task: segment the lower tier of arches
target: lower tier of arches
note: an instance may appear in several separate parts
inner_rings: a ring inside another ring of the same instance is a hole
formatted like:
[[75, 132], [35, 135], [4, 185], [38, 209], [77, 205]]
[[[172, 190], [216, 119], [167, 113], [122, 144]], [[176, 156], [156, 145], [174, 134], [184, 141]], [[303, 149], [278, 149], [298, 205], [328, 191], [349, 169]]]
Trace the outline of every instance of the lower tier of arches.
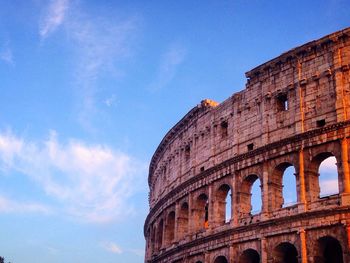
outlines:
[[191, 241], [175, 244], [170, 248], [161, 251], [145, 262], [150, 263], [224, 263], [228, 262], [233, 263], [316, 263], [343, 263], [350, 262], [350, 206], [339, 211], [324, 211], [324, 213], [312, 214], [300, 214], [300, 218], [286, 218], [283, 220], [272, 220], [263, 224], [258, 223], [254, 225], [212, 233], [206, 233], [206, 235], [194, 237]]

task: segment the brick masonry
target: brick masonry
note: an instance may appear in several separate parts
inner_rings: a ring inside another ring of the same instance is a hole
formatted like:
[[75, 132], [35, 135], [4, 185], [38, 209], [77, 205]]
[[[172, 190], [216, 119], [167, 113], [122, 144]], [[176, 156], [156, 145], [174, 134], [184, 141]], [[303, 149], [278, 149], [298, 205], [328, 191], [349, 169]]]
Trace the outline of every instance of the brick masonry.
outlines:
[[[289, 51], [247, 72], [246, 88], [219, 104], [210, 100], [204, 100], [181, 119], [164, 137], [152, 158], [149, 171], [149, 197], [150, 211], [144, 226], [146, 242], [145, 262], [189, 262], [194, 263], [247, 262], [350, 262], [350, 180], [349, 163], [350, 111], [350, 27]], [[332, 155], [337, 161], [339, 194], [320, 198], [319, 169], [321, 162]], [[295, 168], [297, 203], [291, 206], [284, 206], [282, 178], [285, 169], [290, 166]], [[260, 213], [254, 215], [251, 210], [251, 187], [256, 180], [260, 181], [262, 206]], [[225, 220], [226, 199], [229, 193], [231, 200], [231, 220]]]

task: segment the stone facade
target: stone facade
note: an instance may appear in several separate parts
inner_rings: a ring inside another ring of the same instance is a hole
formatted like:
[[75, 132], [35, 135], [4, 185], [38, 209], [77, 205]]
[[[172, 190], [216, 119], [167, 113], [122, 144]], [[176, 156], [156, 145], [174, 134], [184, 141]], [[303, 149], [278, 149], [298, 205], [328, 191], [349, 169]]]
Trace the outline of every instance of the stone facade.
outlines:
[[[251, 262], [314, 262], [350, 262], [350, 183], [349, 160], [350, 124], [350, 27], [294, 49], [247, 72], [246, 88], [219, 104], [205, 99], [180, 120], [164, 137], [152, 158], [149, 171], [150, 211], [144, 226], [146, 242], [145, 262], [186, 262], [190, 263]], [[320, 197], [319, 168], [321, 162], [333, 155], [337, 162], [339, 194]], [[284, 203], [282, 179], [285, 171], [291, 165], [295, 170], [297, 199], [295, 204], [288, 206]], [[260, 182], [262, 206], [260, 213], [252, 213], [251, 196], [252, 186], [255, 181]], [[227, 221], [225, 213], [227, 196], [231, 201], [231, 217]]]

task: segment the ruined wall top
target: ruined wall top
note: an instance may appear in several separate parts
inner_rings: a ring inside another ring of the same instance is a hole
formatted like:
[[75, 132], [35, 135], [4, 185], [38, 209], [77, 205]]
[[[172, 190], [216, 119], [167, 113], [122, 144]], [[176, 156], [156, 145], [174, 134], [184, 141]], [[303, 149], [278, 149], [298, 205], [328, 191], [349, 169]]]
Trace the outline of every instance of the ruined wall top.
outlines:
[[149, 170], [149, 176], [148, 180], [150, 187], [151, 185], [151, 175], [153, 174], [154, 170], [154, 166], [161, 156], [163, 151], [164, 151], [168, 144], [171, 143], [175, 136], [189, 123], [197, 118], [202, 114], [206, 112], [212, 108], [216, 107], [219, 103], [209, 99], [205, 99], [201, 101], [201, 103], [197, 105], [188, 112], [179, 122], [175, 124], [170, 131], [169, 130], [160, 143], [151, 159]]
[[[246, 73], [247, 81], [245, 89], [236, 93], [220, 104], [208, 99], [204, 100], [188, 112], [165, 136], [155, 151], [150, 164], [148, 181], [151, 191], [150, 201], [151, 207], [164, 195], [179, 184], [230, 157], [239, 155], [251, 150], [296, 134], [315, 129], [324, 123], [333, 124], [339, 121], [343, 121], [343, 109], [339, 87], [334, 81], [339, 81], [335, 74], [350, 67], [350, 27], [295, 48], [251, 70]], [[350, 108], [346, 104], [346, 112]], [[188, 146], [189, 153], [185, 152]]]
[[317, 40], [314, 40], [283, 53], [279, 56], [264, 63], [260, 65], [245, 73], [247, 80], [247, 87], [253, 81], [259, 80], [264, 74], [268, 74], [277, 70], [277, 71], [281, 69], [282, 64], [290, 62], [294, 60], [299, 60], [299, 61], [320, 49], [325, 48], [331, 43], [347, 39], [350, 35], [350, 28], [345, 28], [345, 29], [338, 31], [323, 37]]

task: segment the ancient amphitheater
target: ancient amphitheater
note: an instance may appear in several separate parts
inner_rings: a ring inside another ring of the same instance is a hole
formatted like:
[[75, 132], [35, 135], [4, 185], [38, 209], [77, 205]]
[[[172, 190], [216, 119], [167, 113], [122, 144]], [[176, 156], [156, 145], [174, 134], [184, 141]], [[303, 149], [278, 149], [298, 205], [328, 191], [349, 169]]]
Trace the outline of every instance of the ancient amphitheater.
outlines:
[[[223, 263], [228, 262], [315, 262], [350, 262], [350, 175], [349, 168], [350, 116], [350, 27], [289, 51], [261, 65], [246, 73], [247, 80], [246, 88], [219, 104], [209, 100], [205, 100], [188, 112], [164, 137], [153, 156], [149, 169], [150, 211], [144, 226], [146, 245], [145, 262]], [[337, 163], [335, 167], [338, 190], [336, 194], [320, 195], [320, 164], [333, 155]], [[296, 199], [294, 204], [287, 204], [283, 195], [285, 187], [283, 183], [285, 171], [291, 167], [295, 169], [294, 177], [295, 183]], [[255, 182], [260, 184], [261, 209], [256, 214], [252, 210], [252, 186]]]

